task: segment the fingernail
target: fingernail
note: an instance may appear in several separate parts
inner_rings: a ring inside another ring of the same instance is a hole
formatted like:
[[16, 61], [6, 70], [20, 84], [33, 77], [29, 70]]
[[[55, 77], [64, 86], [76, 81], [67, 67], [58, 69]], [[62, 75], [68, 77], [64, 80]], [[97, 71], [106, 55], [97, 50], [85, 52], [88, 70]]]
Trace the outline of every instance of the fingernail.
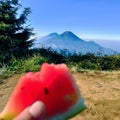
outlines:
[[39, 101], [35, 102], [30, 108], [29, 111], [33, 117], [34, 118], [39, 118], [37, 117], [41, 116], [39, 117], [44, 116], [45, 112], [44, 114], [45, 110], [45, 107], [43, 103]]

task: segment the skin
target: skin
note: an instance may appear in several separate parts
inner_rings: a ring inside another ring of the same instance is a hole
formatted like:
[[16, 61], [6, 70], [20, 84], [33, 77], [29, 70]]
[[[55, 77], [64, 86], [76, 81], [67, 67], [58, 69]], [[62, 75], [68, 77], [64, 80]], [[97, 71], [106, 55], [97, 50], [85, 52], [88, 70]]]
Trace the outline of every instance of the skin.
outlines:
[[34, 105], [31, 105], [31, 106], [27, 108], [22, 112], [15, 118], [12, 120], [45, 120], [46, 119], [45, 116], [45, 107], [43, 103], [39, 101], [36, 102], [32, 104]]
[[[48, 120], [46, 116], [46, 111], [45, 106], [42, 102], [38, 101], [37, 101], [30, 106], [26, 108], [17, 116], [13, 119], [11, 120]], [[4, 120], [4, 118], [0, 118], [0, 120]], [[8, 118], [6, 119], [8, 120]]]

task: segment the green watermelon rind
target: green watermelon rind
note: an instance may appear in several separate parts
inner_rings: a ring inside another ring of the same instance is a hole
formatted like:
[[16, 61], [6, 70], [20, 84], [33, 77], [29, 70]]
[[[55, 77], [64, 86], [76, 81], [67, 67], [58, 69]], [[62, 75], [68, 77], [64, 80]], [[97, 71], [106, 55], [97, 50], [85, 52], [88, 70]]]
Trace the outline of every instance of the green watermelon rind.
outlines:
[[67, 120], [73, 117], [79, 113], [80, 113], [87, 108], [86, 107], [86, 106], [84, 102], [84, 98], [80, 97], [77, 103], [70, 107], [69, 110], [64, 113], [57, 115], [53, 117], [49, 118], [49, 120]]

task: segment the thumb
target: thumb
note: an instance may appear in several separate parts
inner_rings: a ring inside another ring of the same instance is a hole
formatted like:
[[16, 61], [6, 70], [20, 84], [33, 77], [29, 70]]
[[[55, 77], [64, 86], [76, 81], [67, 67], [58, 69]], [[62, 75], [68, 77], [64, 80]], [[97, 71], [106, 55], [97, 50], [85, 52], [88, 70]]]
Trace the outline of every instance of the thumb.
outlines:
[[16, 120], [45, 120], [45, 107], [43, 103], [39, 101], [36, 102], [32, 104], [33, 105], [27, 108], [15, 118], [13, 119]]

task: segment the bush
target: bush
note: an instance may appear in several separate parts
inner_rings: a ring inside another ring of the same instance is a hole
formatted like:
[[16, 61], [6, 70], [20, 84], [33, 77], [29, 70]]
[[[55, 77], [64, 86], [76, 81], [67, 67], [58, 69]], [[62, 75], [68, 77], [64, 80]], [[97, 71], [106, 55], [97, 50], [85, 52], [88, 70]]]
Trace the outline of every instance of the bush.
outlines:
[[104, 70], [116, 70], [120, 68], [120, 56], [105, 56], [100, 58], [102, 59], [98, 62], [100, 62], [101, 69]]
[[1, 69], [0, 67], [0, 83], [3, 83], [3, 79], [5, 79], [11, 76], [12, 76], [13, 72], [8, 70], [6, 65], [3, 65]]
[[97, 67], [98, 66], [94, 63], [93, 63], [89, 60], [85, 60], [81, 62], [81, 65], [83, 69], [88, 69], [95, 70]]
[[35, 55], [35, 56], [27, 58], [28, 59], [17, 59], [15, 58], [11, 59], [11, 62], [10, 60], [8, 68], [10, 71], [14, 71], [18, 73], [32, 71], [38, 71], [40, 69], [40, 65], [45, 62], [47, 62], [47, 59], [44, 57], [39, 56], [41, 55]]

